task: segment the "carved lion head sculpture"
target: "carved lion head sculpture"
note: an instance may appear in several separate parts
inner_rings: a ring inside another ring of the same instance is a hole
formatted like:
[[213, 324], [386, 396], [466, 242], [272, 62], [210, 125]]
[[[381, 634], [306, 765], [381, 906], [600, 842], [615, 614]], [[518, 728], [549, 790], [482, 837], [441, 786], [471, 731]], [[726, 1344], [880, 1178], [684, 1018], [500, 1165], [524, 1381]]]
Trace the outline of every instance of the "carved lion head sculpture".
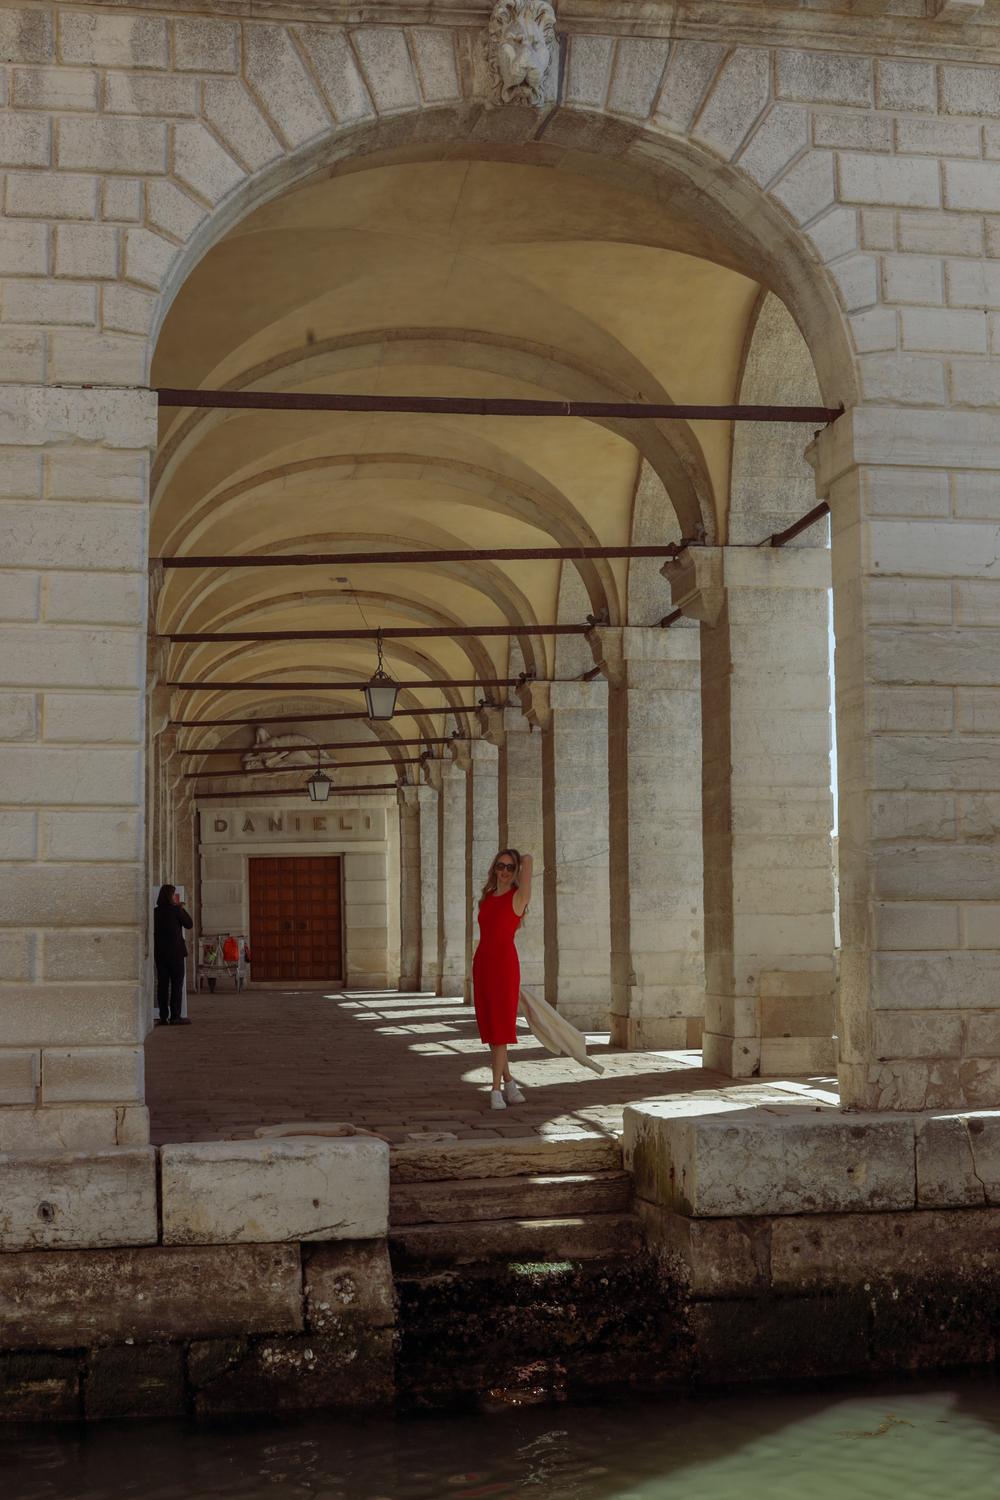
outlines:
[[487, 44], [487, 53], [492, 79], [503, 103], [520, 102], [538, 107], [543, 101], [545, 79], [554, 56], [556, 16], [549, 0], [497, 0], [491, 15]]

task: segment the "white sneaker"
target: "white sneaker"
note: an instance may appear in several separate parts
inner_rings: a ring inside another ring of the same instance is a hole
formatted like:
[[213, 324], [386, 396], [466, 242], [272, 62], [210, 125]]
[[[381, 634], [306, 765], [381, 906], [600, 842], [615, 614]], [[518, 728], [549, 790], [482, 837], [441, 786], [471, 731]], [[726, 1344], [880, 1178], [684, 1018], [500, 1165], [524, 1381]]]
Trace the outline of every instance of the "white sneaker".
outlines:
[[503, 1093], [504, 1098], [507, 1105], [517, 1105], [525, 1103], [525, 1096], [515, 1081], [511, 1079], [504, 1082]]
[[490, 1095], [490, 1108], [493, 1110], [504, 1110], [507, 1106], [502, 1090], [491, 1090]]

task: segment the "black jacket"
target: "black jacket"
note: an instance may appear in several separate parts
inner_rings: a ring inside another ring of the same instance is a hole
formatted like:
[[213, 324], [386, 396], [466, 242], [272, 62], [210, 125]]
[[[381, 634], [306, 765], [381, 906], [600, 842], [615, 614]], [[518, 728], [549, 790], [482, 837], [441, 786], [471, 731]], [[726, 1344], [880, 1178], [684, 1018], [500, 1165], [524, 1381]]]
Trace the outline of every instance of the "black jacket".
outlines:
[[182, 930], [193, 928], [193, 920], [181, 904], [172, 904], [168, 906], [157, 906], [154, 910], [154, 961], [158, 964], [168, 964], [187, 958], [187, 949]]

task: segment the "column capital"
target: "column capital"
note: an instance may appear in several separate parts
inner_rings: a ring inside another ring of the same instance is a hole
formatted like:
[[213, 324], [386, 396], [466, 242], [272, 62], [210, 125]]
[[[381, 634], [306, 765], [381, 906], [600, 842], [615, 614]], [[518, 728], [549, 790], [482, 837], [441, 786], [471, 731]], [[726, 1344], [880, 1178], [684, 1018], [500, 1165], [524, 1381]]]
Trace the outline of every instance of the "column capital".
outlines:
[[525, 682], [517, 691], [522, 713], [530, 725], [543, 731], [550, 727], [551, 721], [551, 705], [550, 700], [551, 684], [547, 682]]
[[677, 558], [665, 564], [660, 570], [670, 587], [674, 609], [681, 609], [685, 616], [712, 625], [718, 624], [725, 601], [724, 548], [698, 546], [689, 548]]
[[398, 787], [397, 795], [399, 806], [407, 815], [414, 815], [418, 812], [420, 787], [412, 783], [403, 783]]
[[537, 726], [533, 725], [526, 715], [521, 706], [506, 705], [501, 707], [495, 706], [480, 710], [480, 723], [482, 727], [482, 740], [499, 748], [509, 734], [530, 734], [536, 731]]
[[421, 770], [425, 785], [435, 791], [440, 791], [445, 763], [441, 757], [435, 756], [429, 756], [422, 761]]
[[586, 634], [596, 664], [613, 687], [644, 686], [659, 676], [666, 676], [665, 686], [672, 686], [678, 662], [697, 662], [700, 654], [697, 632], [691, 629], [666, 630], [657, 625], [648, 627], [628, 626], [623, 627], [597, 626]]
[[850, 409], [818, 434], [805, 453], [816, 474], [817, 494], [826, 499], [834, 483], [852, 469], [859, 466], [950, 469], [1000, 470], [1000, 433], [994, 412], [962, 409], [934, 410], [885, 406], [858, 406]]
[[453, 767], [457, 767], [465, 773], [470, 772], [472, 765], [472, 757], [469, 742], [465, 741], [456, 741], [447, 747], [450, 755]]
[[674, 607], [683, 609], [684, 615], [710, 625], [718, 624], [729, 590], [811, 590], [829, 588], [831, 581], [831, 552], [825, 547], [735, 547], [693, 547], [660, 570], [670, 585]]

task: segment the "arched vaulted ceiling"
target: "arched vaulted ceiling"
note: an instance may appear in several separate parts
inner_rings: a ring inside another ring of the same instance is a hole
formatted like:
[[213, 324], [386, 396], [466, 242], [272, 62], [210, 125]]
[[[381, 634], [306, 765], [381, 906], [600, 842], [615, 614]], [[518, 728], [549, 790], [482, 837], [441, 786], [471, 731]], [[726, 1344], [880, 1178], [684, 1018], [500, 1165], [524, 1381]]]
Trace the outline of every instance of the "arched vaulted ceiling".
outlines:
[[[761, 289], [754, 277], [723, 264], [665, 204], [599, 178], [517, 161], [447, 160], [377, 165], [317, 180], [257, 209], [206, 254], [179, 293], [161, 330], [153, 384], [360, 393], [679, 401], [722, 405], [736, 399], [747, 332]], [[663, 542], [700, 527], [710, 536], [725, 536], [733, 431], [725, 423], [615, 423], [497, 417], [164, 410], [155, 472], [151, 552], [162, 555], [607, 545], [649, 540], [650, 518], [663, 513]], [[335, 629], [374, 625], [496, 625], [523, 629], [514, 657], [542, 678], [556, 671], [555, 640], [531, 629], [557, 620], [561, 594], [621, 624], [627, 611], [629, 563], [488, 562], [167, 572], [156, 604], [160, 632]], [[293, 702], [295, 681], [350, 682], [370, 676], [375, 650], [369, 642], [174, 645], [164, 665], [173, 679], [247, 681], [246, 693], [177, 693], [175, 717], [267, 717], [274, 698], [253, 687], [256, 680], [288, 683], [281, 703]], [[492, 637], [390, 641], [385, 650], [390, 672], [409, 679], [506, 678], [511, 672], [508, 639]], [[478, 690], [417, 688], [405, 696], [413, 708], [475, 702]], [[428, 714], [393, 726], [390, 734], [447, 733], [451, 716]], [[186, 743], [249, 743], [249, 731], [198, 731]], [[329, 693], [329, 712], [362, 707], [357, 692]], [[337, 729], [339, 738], [365, 738], [361, 723]], [[559, 588], [563, 566], [579, 573], [572, 589]]]

